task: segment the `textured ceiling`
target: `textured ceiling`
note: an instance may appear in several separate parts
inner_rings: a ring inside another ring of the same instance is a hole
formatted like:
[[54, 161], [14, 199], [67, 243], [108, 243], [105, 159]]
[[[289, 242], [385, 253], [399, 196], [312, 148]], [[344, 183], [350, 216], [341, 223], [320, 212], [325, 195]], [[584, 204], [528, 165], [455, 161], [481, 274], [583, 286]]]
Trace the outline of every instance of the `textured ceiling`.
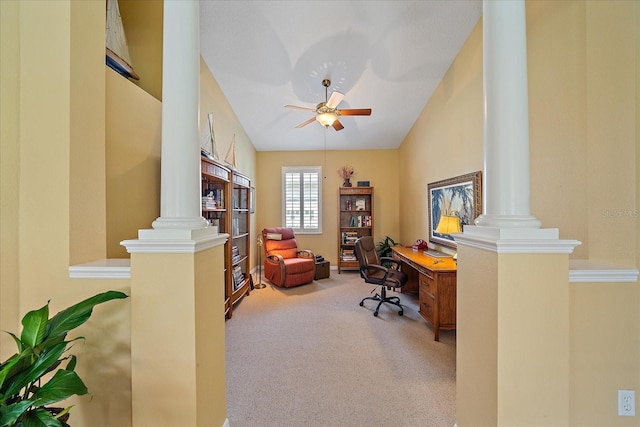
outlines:
[[[258, 151], [293, 150], [339, 150], [397, 148], [406, 136], [481, 15], [482, 1], [205, 1], [200, 2], [201, 53], [239, 120]], [[325, 77], [332, 81], [329, 93], [336, 90], [346, 95], [338, 108], [372, 108], [372, 116], [340, 117], [344, 130], [325, 129], [316, 121], [298, 130], [294, 127], [312, 117], [314, 113], [283, 108], [287, 104], [313, 108], [326, 97], [321, 82]]]

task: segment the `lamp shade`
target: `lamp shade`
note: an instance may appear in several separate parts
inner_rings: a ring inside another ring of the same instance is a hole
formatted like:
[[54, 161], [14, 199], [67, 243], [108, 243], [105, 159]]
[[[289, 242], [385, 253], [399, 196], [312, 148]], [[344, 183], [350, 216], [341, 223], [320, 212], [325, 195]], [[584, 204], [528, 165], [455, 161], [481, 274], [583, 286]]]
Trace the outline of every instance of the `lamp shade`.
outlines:
[[450, 234], [457, 233], [461, 232], [460, 219], [456, 216], [448, 216], [442, 215], [435, 231], [435, 232], [441, 234]]
[[337, 119], [337, 114], [333, 112], [326, 112], [319, 114], [316, 116], [316, 120], [326, 127], [333, 125], [333, 124]]

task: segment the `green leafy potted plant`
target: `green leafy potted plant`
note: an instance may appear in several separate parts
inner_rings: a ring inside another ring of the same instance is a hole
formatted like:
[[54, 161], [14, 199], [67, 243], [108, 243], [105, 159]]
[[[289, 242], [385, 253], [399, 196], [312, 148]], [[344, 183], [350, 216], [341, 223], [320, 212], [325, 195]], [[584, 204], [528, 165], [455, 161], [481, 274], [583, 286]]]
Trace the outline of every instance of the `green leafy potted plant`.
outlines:
[[[393, 239], [388, 236], [387, 235], [383, 241], [376, 244], [376, 248], [379, 258], [388, 257], [392, 257], [392, 246], [396, 246], [400, 243], [396, 243]], [[386, 266], [384, 260], [382, 264], [387, 267], [389, 267], [387, 264]]]
[[[18, 352], [0, 364], [0, 426], [28, 427], [33, 426], [56, 427], [67, 427], [66, 421], [71, 407], [61, 408], [53, 408], [49, 406], [73, 396], [88, 394], [87, 388], [75, 371], [76, 359], [74, 355], [65, 355], [74, 341], [83, 337], [66, 340], [67, 333], [85, 323], [90, 317], [95, 306], [111, 300], [127, 298], [126, 294], [116, 291], [108, 291], [86, 299], [61, 311], [49, 319], [49, 303], [37, 310], [31, 311], [22, 318], [23, 329], [20, 338], [9, 332], [18, 346]], [[65, 367], [59, 366], [66, 361]]]

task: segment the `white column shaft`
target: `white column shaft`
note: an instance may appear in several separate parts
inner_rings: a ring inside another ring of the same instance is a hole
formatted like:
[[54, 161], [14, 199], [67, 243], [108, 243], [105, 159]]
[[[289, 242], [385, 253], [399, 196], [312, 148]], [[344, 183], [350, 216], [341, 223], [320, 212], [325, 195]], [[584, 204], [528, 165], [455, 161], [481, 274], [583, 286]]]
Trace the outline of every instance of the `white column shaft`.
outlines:
[[525, 5], [523, 0], [510, 1], [483, 1], [483, 73], [484, 95], [484, 184], [483, 199], [484, 213], [476, 221], [477, 225], [497, 227], [516, 227], [539, 228], [540, 222], [530, 215], [529, 142], [526, 28]]
[[201, 217], [200, 172], [200, 154], [198, 122], [199, 110], [199, 5], [197, 0], [164, 1], [163, 60], [162, 126], [161, 188], [161, 216], [153, 224], [153, 229], [178, 228], [201, 228], [206, 226], [206, 221]]

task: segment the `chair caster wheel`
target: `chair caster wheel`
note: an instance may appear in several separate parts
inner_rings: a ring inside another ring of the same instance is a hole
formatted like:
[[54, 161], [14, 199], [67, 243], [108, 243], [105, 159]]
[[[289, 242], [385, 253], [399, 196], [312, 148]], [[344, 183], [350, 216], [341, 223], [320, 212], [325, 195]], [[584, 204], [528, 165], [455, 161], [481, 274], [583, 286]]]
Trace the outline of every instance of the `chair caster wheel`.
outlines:
[[359, 304], [361, 307], [363, 306], [363, 302], [362, 300]]
[[398, 312], [399, 316], [403, 316], [403, 311], [400, 311]]
[[373, 313], [374, 317], [377, 317], [378, 316], [378, 312], [377, 311]]

